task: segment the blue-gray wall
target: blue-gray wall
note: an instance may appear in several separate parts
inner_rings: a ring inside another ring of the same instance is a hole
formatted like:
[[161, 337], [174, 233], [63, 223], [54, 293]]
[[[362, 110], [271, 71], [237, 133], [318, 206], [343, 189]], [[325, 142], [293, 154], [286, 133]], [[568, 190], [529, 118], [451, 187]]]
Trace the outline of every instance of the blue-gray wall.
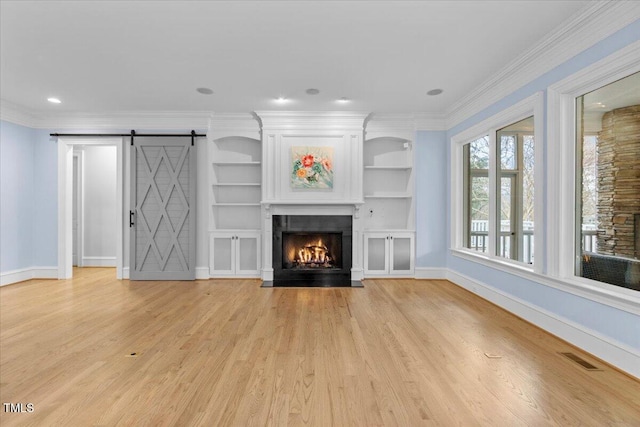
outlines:
[[0, 120], [0, 272], [5, 272], [36, 267], [48, 267], [57, 268], [57, 151], [56, 144], [50, 140], [48, 132], [29, 128]]
[[444, 225], [447, 221], [447, 172], [448, 168], [447, 159], [447, 140], [445, 131], [421, 131], [417, 133], [414, 152], [415, 160], [416, 204], [416, 266], [424, 268], [441, 268], [446, 265], [447, 235]]
[[34, 130], [3, 121], [0, 126], [0, 271], [4, 272], [32, 267], [34, 259], [33, 254], [33, 214], [35, 202], [34, 197]]

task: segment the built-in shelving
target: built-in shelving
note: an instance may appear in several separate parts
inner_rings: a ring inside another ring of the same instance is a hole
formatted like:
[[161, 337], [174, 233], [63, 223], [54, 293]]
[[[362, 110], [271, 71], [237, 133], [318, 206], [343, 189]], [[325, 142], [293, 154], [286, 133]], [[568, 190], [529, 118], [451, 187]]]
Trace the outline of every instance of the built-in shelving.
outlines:
[[409, 230], [414, 229], [413, 200], [413, 169], [412, 142], [407, 139], [390, 136], [372, 138], [364, 141], [363, 151], [364, 159], [364, 176], [363, 187], [365, 204], [362, 209], [364, 213], [364, 230], [388, 230], [392, 229]]
[[261, 165], [262, 149], [260, 140], [244, 137], [237, 137], [231, 136], [213, 140], [210, 153], [211, 177], [210, 181], [211, 193], [211, 223], [212, 231], [247, 230], [260, 230], [261, 226], [260, 218], [261, 206], [261, 182], [262, 178]]
[[414, 195], [412, 141], [406, 138], [390, 136], [377, 136], [365, 140], [363, 145], [364, 165], [363, 187], [365, 203], [361, 209], [364, 227], [363, 243], [364, 277], [389, 276], [403, 276], [412, 277], [414, 273], [413, 261], [415, 256], [414, 239]]
[[262, 146], [260, 140], [243, 136], [229, 136], [212, 140], [209, 151], [210, 177], [210, 245], [209, 249], [211, 277], [258, 277], [260, 273], [261, 228], [262, 158]]

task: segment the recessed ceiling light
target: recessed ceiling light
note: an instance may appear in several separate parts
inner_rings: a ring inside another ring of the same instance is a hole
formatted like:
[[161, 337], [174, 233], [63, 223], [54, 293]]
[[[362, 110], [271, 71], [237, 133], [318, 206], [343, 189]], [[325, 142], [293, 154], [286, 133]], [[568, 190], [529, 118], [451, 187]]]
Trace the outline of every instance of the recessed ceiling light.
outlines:
[[345, 97], [341, 97], [341, 98], [337, 100], [337, 102], [345, 104], [343, 103], [349, 103], [350, 101], [349, 99]]
[[281, 96], [275, 99], [275, 101], [279, 103], [283, 103], [287, 101], [287, 98]]
[[53, 97], [49, 97], [51, 98], [47, 98], [47, 99], [50, 103], [59, 104], [61, 103], [61, 100], [57, 98]]
[[306, 93], [309, 95], [316, 95], [320, 93], [321, 92], [317, 89], [313, 88], [310, 88], [306, 90]]
[[438, 95], [444, 92], [443, 91], [442, 89], [434, 89], [427, 92], [427, 95], [434, 96]]
[[198, 93], [206, 95], [210, 95], [214, 93], [212, 89], [204, 87], [200, 87], [195, 90], [198, 92]]

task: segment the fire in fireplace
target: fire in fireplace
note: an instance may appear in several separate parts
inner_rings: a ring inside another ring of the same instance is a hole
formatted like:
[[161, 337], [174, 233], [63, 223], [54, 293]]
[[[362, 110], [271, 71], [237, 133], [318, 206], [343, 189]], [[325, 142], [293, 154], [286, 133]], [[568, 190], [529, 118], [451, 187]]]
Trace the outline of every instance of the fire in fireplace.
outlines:
[[298, 233], [285, 233], [283, 235], [283, 268], [288, 269], [326, 269], [341, 268], [340, 262], [341, 248], [340, 250], [341, 237], [340, 233], [321, 233], [316, 234]]

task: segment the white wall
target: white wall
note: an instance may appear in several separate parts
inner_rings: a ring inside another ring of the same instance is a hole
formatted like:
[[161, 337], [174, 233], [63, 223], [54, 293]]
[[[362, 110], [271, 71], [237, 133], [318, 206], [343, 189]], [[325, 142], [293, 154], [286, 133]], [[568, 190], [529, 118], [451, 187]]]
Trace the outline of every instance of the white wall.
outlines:
[[117, 150], [115, 146], [84, 146], [82, 196], [84, 209], [83, 222], [83, 243], [82, 266], [116, 266], [116, 235], [118, 231], [116, 225]]

